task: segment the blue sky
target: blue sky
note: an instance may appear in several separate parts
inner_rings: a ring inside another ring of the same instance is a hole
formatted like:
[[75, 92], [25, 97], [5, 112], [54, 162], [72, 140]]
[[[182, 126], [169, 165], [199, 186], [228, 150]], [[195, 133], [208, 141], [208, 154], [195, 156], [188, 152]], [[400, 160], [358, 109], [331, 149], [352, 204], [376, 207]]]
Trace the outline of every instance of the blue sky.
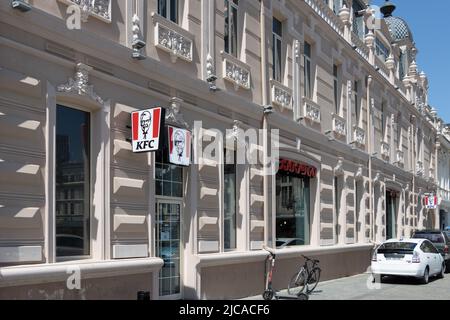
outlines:
[[[450, 74], [450, 31], [448, 14], [450, 11], [450, 0], [391, 0], [397, 7], [393, 15], [405, 19], [408, 23], [411, 30], [419, 52], [417, 59], [420, 70], [425, 72], [428, 76], [430, 85], [429, 100], [430, 105], [437, 109], [439, 116], [443, 118], [446, 123], [450, 123], [450, 86], [446, 79]], [[372, 0], [371, 4], [380, 6], [385, 2], [381, 0]]]

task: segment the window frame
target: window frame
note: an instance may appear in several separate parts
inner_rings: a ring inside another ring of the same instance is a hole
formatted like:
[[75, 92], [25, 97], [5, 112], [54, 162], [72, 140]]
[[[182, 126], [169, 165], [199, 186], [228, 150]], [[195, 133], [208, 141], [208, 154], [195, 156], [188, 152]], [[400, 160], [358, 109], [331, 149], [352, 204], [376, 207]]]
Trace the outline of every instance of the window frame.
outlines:
[[[179, 0], [158, 0], [157, 3], [157, 11], [159, 15], [172, 22], [178, 25], [180, 21], [179, 10], [180, 5]], [[162, 10], [160, 6], [161, 2], [165, 2], [166, 6], [166, 15], [165, 15], [160, 11]], [[175, 3], [175, 20], [177, 21], [172, 20], [172, 1], [176, 2]]]
[[[273, 55], [272, 59], [273, 69], [272, 76], [274, 80], [280, 83], [283, 83], [283, 22], [275, 17], [272, 17], [272, 55]], [[280, 30], [280, 34], [277, 33], [275, 29], [275, 23], [279, 24]]]
[[[230, 19], [227, 24], [225, 16], [224, 14], [224, 31], [229, 35], [227, 40], [224, 33], [224, 52], [236, 58], [239, 58], [239, 38], [238, 34], [239, 18], [239, 0], [225, 0], [225, 9], [228, 13], [228, 20], [230, 17], [230, 12], [232, 13], [235, 9], [236, 19], [236, 24], [234, 30], [232, 30], [232, 24], [230, 24]], [[235, 52], [232, 52], [231, 49], [233, 41], [233, 38], [235, 38], [236, 45]]]
[[334, 98], [335, 114], [339, 115], [339, 114], [341, 107], [340, 87], [339, 70], [339, 65], [335, 63], [333, 65], [333, 90]]

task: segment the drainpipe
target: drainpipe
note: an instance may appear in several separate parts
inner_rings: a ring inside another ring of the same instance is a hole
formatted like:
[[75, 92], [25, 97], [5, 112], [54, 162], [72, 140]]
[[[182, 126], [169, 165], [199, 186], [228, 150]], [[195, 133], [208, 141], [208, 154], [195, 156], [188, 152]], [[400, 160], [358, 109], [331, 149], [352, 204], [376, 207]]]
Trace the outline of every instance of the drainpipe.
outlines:
[[411, 117], [411, 126], [412, 144], [412, 148], [411, 152], [412, 156], [412, 167], [413, 179], [412, 184], [413, 204], [413, 231], [415, 231], [416, 225], [415, 227], [416, 221], [416, 204], [415, 185], [416, 165], [416, 157], [415, 153], [416, 137], [415, 127], [414, 123], [416, 118], [413, 114]]
[[268, 106], [267, 91], [267, 83], [266, 79], [267, 69], [267, 60], [265, 48], [266, 39], [265, 18], [266, 13], [265, 11], [264, 0], [260, 0], [260, 6], [261, 4], [260, 13], [261, 52], [261, 80], [262, 104], [264, 107], [264, 112], [262, 121], [263, 137], [263, 152], [264, 156], [263, 173], [264, 212], [264, 221], [265, 225], [264, 230], [264, 243], [267, 247], [269, 244], [269, 203], [270, 205], [269, 181], [267, 163], [268, 155], [269, 137], [267, 132], [268, 128], [268, 121], [267, 117], [270, 112], [266, 112], [266, 106]]
[[371, 229], [370, 231], [371, 235], [370, 237], [372, 242], [375, 242], [375, 237], [374, 230], [375, 232], [374, 210], [374, 200], [373, 198], [374, 194], [373, 190], [372, 171], [372, 157], [373, 153], [372, 138], [372, 132], [371, 127], [372, 129], [371, 121], [372, 105], [370, 97], [370, 88], [372, 81], [372, 76], [369, 75], [367, 81], [367, 139], [369, 158], [368, 166], [369, 182], [369, 210], [371, 217]]

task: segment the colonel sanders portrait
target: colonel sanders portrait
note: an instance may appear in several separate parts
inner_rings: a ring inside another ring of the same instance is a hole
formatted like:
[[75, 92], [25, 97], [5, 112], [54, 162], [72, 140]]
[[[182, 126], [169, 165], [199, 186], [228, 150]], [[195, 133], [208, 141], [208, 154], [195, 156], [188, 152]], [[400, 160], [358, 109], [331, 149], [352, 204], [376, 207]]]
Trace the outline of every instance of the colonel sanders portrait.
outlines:
[[176, 152], [180, 161], [182, 160], [183, 155], [185, 147], [185, 137], [183, 132], [179, 130], [176, 130], [174, 133], [173, 138], [175, 149]]
[[141, 112], [140, 123], [141, 129], [144, 136], [144, 139], [147, 139], [147, 135], [151, 125], [151, 113], [147, 111], [146, 111], [142, 113]]

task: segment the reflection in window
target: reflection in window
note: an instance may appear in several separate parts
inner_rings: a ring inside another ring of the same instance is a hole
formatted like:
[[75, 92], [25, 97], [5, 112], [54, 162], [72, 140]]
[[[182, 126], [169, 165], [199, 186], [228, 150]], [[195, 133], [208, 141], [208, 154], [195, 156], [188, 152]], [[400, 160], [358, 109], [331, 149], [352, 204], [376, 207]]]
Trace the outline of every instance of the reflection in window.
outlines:
[[297, 245], [309, 245], [310, 241], [310, 178], [305, 177], [291, 176], [282, 173], [278, 173], [276, 180], [276, 241], [278, 247]]
[[238, 56], [238, 33], [237, 29], [238, 25], [238, 0], [225, 0], [225, 13], [224, 11], [225, 19], [225, 31], [224, 38], [225, 52], [236, 57]]
[[282, 22], [275, 18], [273, 18], [273, 46], [272, 50], [273, 56], [273, 79], [279, 82], [282, 82]]
[[237, 181], [236, 176], [237, 172], [236, 159], [236, 152], [231, 150], [225, 150], [225, 157], [226, 161], [224, 165], [224, 249], [227, 250], [236, 248], [236, 221], [237, 205], [236, 201], [237, 197], [237, 189], [236, 185]]
[[171, 21], [175, 23], [178, 23], [178, 0], [158, 0], [158, 14]]
[[179, 198], [183, 197], [183, 167], [171, 164], [168, 162], [169, 156], [168, 149], [164, 147], [156, 152], [155, 169], [155, 181], [156, 195], [161, 196], [171, 197], [175, 197]]
[[353, 25], [353, 32], [362, 40], [364, 40], [365, 32], [364, 20], [364, 16], [361, 12], [365, 9], [363, 5], [358, 1], [354, 0], [352, 4], [354, 14]]
[[312, 95], [311, 78], [311, 45], [307, 42], [305, 42], [304, 47], [304, 96], [307, 98], [311, 99]]
[[90, 113], [58, 105], [56, 115], [56, 206], [56, 256], [62, 257], [90, 255], [90, 210], [91, 206], [90, 195]]

